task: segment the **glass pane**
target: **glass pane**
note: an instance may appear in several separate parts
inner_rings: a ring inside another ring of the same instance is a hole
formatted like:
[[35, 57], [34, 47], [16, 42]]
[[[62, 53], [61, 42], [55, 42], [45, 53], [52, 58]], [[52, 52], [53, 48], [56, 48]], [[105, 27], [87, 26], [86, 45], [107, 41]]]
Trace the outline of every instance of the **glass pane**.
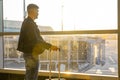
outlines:
[[[4, 21], [4, 31], [7, 32], [19, 32], [21, 27], [21, 24], [23, 20], [23, 13], [24, 15], [23, 10], [23, 0], [3, 0], [3, 7], [4, 17], [3, 15]], [[13, 3], [14, 1], [14, 5]]]
[[[91, 74], [110, 75], [118, 75], [118, 51], [118, 43], [117, 34], [85, 34], [83, 35], [78, 34], [74, 35], [43, 35], [43, 37], [45, 40], [46, 41], [57, 46], [59, 46], [60, 50], [60, 61], [61, 65], [60, 66], [61, 72], [65, 72], [82, 73]], [[16, 51], [17, 42], [18, 40], [18, 36], [12, 35], [10, 36], [6, 36], [4, 37], [5, 51], [4, 58], [5, 60], [4, 64], [5, 68], [13, 68], [24, 69], [24, 60], [22, 55], [23, 53]], [[48, 50], [46, 50], [39, 56], [40, 60], [40, 67], [39, 65], [40, 70], [49, 70], [49, 63], [50, 55]], [[57, 71], [58, 69], [58, 53], [56, 52], [51, 52], [52, 54], [52, 69], [53, 71]]]
[[41, 31], [53, 31], [57, 30], [60, 31], [61, 29], [61, 1], [59, 0], [33, 0], [35, 1], [31, 0], [26, 0], [26, 8], [28, 4], [31, 3], [37, 4], [39, 7], [39, 15], [37, 20], [36, 21]]
[[[26, 0], [26, 6], [30, 3], [34, 3], [38, 5], [40, 7], [39, 12], [39, 16], [37, 20], [36, 21], [39, 26], [42, 32], [43, 31], [58, 31], [65, 30], [63, 31], [70, 30], [96, 30], [113, 29], [117, 29], [117, 0], [33, 0]], [[46, 29], [43, 29], [44, 28]]]

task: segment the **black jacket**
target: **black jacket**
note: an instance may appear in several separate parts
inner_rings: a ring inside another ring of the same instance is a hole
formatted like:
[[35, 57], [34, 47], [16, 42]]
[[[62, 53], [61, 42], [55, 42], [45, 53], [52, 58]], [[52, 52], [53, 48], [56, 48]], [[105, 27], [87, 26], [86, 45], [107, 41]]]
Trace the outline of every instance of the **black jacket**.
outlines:
[[37, 25], [36, 24], [30, 17], [28, 17], [23, 21], [21, 29], [18, 43], [18, 47], [17, 50], [25, 53], [32, 53], [32, 51], [34, 47], [37, 43], [40, 43], [43, 49], [49, 49], [51, 46], [52, 45], [44, 41], [40, 34], [40, 32]]

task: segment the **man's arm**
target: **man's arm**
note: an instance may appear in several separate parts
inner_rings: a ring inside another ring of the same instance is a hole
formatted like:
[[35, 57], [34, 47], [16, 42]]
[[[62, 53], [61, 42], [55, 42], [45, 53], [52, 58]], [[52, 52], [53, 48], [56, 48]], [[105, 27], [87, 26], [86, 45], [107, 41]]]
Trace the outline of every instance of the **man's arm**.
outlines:
[[28, 35], [30, 35], [30, 39], [33, 44], [35, 45], [39, 44], [40, 47], [44, 50], [44, 49], [57, 50], [58, 49], [57, 46], [52, 45], [49, 43], [48, 43], [45, 41], [44, 40], [40, 34], [39, 29], [37, 32], [37, 27], [32, 25], [31, 23], [29, 26]]

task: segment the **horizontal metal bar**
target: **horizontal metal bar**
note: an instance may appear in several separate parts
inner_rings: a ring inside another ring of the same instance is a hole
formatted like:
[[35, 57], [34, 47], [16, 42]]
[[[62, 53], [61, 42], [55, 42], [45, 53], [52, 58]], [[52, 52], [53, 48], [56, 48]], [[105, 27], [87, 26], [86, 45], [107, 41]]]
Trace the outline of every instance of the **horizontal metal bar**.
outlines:
[[[60, 76], [61, 74], [61, 77], [65, 78], [74, 79], [72, 78], [77, 79], [90, 80], [118, 80], [118, 76], [106, 75], [92, 74], [83, 73], [79, 73], [65, 72], [61, 72]], [[24, 76], [25, 70], [23, 69], [11, 69], [7, 68], [9, 69], [0, 69], [0, 73], [4, 73], [16, 75], [15, 74], [21, 75], [22, 73]], [[48, 77], [49, 75], [49, 71], [44, 71], [46, 70], [42, 71], [44, 70], [39, 70], [39, 72], [38, 76], [44, 76]], [[58, 73], [57, 71], [52, 71], [52, 77], [57, 77]]]
[[[118, 30], [83, 30], [85, 31], [82, 30], [80, 31], [45, 31], [40, 33], [43, 35], [63, 35], [76, 34], [111, 34], [118, 33]], [[19, 32], [4, 32], [3, 35], [19, 35]], [[0, 34], [2, 34], [1, 32]]]
[[68, 34], [66, 35], [73, 34], [104, 34], [117, 33], [119, 31], [115, 30], [83, 30], [85, 31], [82, 30], [80, 31], [59, 31], [47, 32], [43, 32], [40, 34], [47, 35], [63, 35]]

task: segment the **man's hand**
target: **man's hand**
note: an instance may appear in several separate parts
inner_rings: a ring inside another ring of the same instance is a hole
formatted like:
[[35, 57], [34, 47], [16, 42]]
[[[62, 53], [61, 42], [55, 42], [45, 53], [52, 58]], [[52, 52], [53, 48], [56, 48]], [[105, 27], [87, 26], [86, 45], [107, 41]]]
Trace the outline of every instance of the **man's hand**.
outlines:
[[53, 46], [53, 44], [50, 48], [50, 50], [56, 51], [60, 49], [56, 46]]

